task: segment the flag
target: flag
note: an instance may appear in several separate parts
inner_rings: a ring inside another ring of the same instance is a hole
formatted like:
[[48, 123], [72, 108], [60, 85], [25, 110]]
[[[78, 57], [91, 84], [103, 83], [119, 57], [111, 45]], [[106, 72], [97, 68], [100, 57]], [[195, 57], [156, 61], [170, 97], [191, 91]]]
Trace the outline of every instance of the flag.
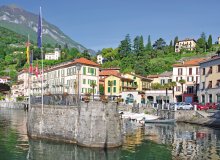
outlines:
[[27, 59], [27, 63], [30, 64], [30, 57], [29, 44], [30, 46], [29, 39], [29, 35], [28, 37], [28, 42], [26, 44], [26, 53]]
[[38, 35], [37, 43], [39, 48], [43, 47], [42, 46], [42, 22], [41, 11], [41, 7], [40, 10], [38, 21], [38, 33], [37, 37]]
[[38, 67], [38, 59], [37, 62], [35, 69], [35, 74], [38, 79], [39, 70]]
[[31, 51], [30, 55], [29, 59], [30, 57], [29, 64], [29, 72], [30, 74], [33, 73], [33, 64], [32, 66], [33, 60], [33, 51], [32, 53]]

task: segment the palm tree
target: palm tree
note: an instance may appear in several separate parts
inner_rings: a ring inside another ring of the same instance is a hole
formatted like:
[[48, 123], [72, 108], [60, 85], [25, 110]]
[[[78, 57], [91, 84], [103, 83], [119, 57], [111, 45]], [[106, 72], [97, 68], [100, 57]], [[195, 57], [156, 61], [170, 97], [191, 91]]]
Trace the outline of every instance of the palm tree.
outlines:
[[174, 102], [174, 87], [176, 87], [176, 85], [177, 85], [175, 81], [171, 82], [169, 84], [172, 90], [173, 100]]
[[93, 80], [92, 83], [89, 85], [92, 87], [93, 97], [93, 102], [94, 100], [94, 88], [97, 86], [95, 82]]
[[187, 83], [186, 82], [184, 79], [180, 79], [182, 80], [179, 80], [180, 85], [181, 83], [182, 89], [182, 102], [183, 100], [183, 84]]
[[164, 87], [166, 89], [166, 93], [165, 106], [167, 105], [167, 93], [168, 95], [167, 91], [170, 87], [169, 83], [167, 83], [163, 85], [163, 89]]

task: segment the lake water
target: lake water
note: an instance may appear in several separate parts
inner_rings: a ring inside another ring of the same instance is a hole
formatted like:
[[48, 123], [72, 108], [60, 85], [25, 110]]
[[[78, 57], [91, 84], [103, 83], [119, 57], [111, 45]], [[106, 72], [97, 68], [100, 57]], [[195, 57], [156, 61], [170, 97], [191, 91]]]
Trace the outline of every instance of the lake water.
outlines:
[[145, 124], [147, 125], [143, 128], [138, 128], [130, 130], [128, 129], [129, 134], [124, 139], [125, 143], [122, 147], [108, 150], [86, 148], [77, 146], [73, 144], [69, 144], [40, 140], [29, 140], [26, 133], [26, 121], [27, 113], [22, 110], [8, 109], [0, 108], [0, 159], [5, 160], [21, 160], [25, 159], [36, 160], [70, 160], [68, 159], [77, 160], [168, 160], [172, 159], [176, 160], [185, 159], [206, 160], [211, 159], [216, 160], [220, 159], [220, 130], [194, 125], [184, 124], [184, 123], [173, 125]]

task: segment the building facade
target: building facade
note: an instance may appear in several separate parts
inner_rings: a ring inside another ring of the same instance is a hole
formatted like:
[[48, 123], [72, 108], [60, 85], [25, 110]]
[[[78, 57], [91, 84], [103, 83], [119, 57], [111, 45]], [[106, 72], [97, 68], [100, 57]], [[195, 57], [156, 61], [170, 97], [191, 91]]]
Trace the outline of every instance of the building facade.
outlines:
[[60, 48], [55, 48], [54, 53], [46, 53], [45, 56], [45, 60], [57, 60], [61, 57], [61, 53], [59, 49]]
[[94, 92], [95, 96], [99, 94], [99, 65], [96, 63], [84, 58], [80, 58], [71, 62], [63, 63], [44, 70], [43, 83], [42, 87], [42, 73], [37, 74], [32, 73], [29, 79], [29, 74], [26, 70], [18, 74], [18, 83], [12, 87], [13, 93], [14, 95], [23, 96], [29, 96], [29, 84], [30, 86], [30, 94], [36, 96], [41, 96], [43, 87], [43, 94], [62, 94], [66, 93], [71, 94], [78, 94], [82, 95], [86, 93], [93, 93], [93, 89], [91, 85], [93, 83], [95, 83]]
[[199, 102], [206, 103], [211, 103], [215, 102], [220, 103], [220, 55], [217, 55], [206, 61], [200, 63], [200, 74], [201, 78], [199, 92], [198, 91]]
[[183, 49], [190, 51], [193, 51], [195, 49], [196, 45], [196, 41], [193, 39], [187, 39], [179, 41], [175, 44], [175, 52], [180, 52], [182, 48]]
[[99, 64], [103, 64], [103, 61], [104, 59], [100, 53], [98, 56], [97, 54], [97, 63]]
[[[197, 58], [199, 59], [194, 59], [180, 63], [174, 64], [173, 67], [173, 80], [171, 81], [177, 82], [177, 86], [175, 88], [175, 92], [176, 102], [181, 102], [181, 101], [190, 103], [196, 101], [197, 101], [196, 97], [200, 80], [200, 76], [199, 63], [205, 60], [204, 58]], [[184, 83], [180, 84], [180, 80], [184, 80], [186, 82]]]

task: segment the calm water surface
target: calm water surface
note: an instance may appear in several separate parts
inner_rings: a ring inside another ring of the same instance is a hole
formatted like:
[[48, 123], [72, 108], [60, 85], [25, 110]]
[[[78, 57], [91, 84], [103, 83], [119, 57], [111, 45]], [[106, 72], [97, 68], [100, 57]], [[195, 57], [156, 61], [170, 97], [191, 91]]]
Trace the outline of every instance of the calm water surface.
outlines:
[[107, 150], [93, 149], [80, 147], [72, 144], [58, 143], [40, 140], [29, 140], [26, 133], [26, 118], [27, 114], [23, 110], [7, 109], [0, 108], [0, 159], [5, 160], [21, 160], [26, 159], [35, 160], [67, 160], [71, 159], [76, 160], [168, 160], [172, 159], [176, 160], [185, 159], [206, 160], [211, 159], [216, 160], [220, 159], [220, 130], [187, 124], [165, 125], [148, 124], [142, 129], [138, 128], [134, 130], [128, 129], [129, 134], [124, 138], [125, 144], [120, 148]]

